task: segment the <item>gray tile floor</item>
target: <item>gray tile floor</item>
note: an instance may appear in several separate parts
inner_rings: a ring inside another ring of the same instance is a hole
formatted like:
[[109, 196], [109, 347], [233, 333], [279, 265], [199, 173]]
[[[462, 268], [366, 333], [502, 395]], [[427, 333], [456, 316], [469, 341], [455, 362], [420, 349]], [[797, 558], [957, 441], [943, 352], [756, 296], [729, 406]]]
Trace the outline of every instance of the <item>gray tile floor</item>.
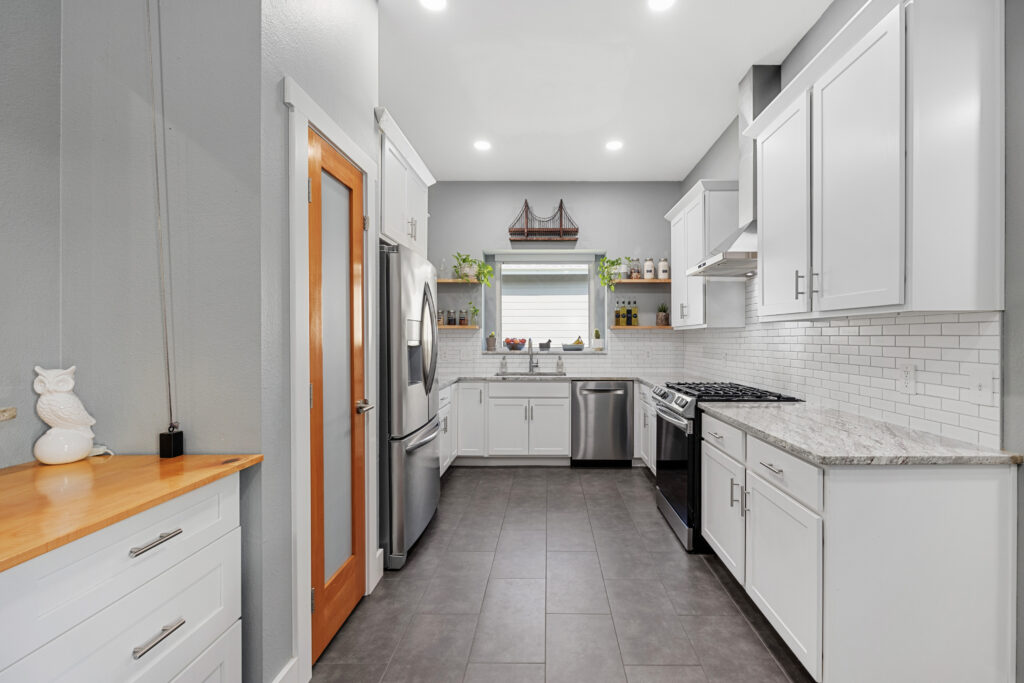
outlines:
[[530, 682], [652, 682], [768, 683], [809, 680], [715, 557], [686, 554], [655, 506], [653, 483], [644, 471], [555, 468], [454, 468], [445, 475], [439, 511], [402, 570], [388, 573], [371, 595], [364, 598], [314, 667], [313, 681]]

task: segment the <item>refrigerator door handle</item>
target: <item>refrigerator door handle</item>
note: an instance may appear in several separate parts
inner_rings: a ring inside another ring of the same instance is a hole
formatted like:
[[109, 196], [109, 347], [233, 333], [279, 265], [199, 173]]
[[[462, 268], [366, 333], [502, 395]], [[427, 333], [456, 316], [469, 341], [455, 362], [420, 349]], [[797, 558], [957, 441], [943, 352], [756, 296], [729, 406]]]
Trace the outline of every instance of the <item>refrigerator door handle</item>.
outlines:
[[410, 454], [434, 441], [441, 434], [441, 426], [440, 421], [435, 418], [426, 433], [409, 444], [406, 448], [406, 453]]

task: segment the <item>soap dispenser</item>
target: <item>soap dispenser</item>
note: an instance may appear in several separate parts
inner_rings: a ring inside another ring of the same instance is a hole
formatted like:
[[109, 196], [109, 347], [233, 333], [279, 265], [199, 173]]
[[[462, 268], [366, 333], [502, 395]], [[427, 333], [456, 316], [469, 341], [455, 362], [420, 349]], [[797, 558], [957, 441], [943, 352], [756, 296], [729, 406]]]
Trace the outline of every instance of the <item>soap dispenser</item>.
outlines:
[[556, 372], [563, 374], [565, 373], [564, 363], [560, 354], [557, 358], [556, 368]]
[[501, 359], [499, 369], [499, 374], [507, 374], [508, 370], [507, 358], [503, 356]]

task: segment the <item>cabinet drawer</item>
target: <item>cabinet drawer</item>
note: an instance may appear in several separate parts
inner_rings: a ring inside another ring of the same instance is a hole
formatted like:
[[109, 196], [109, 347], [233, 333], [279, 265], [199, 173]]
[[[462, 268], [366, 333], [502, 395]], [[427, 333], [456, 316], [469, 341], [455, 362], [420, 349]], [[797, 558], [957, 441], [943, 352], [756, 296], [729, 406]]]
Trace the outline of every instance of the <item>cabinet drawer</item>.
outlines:
[[[0, 623], [18, 624], [0, 640], [0, 670], [105, 608], [239, 525], [238, 475], [234, 474], [173, 499], [10, 569], [0, 574]], [[156, 544], [163, 534], [178, 532]]]
[[569, 381], [533, 382], [520, 382], [498, 381], [489, 383], [488, 390], [489, 397], [502, 398], [569, 398]]
[[42, 647], [0, 672], [0, 683], [31, 681], [167, 681], [187, 667], [240, 617], [240, 529], [236, 528], [226, 536], [199, 551]]
[[745, 450], [744, 446], [745, 436], [744, 432], [704, 413], [701, 418], [702, 428], [702, 438], [726, 454], [743, 464]]
[[452, 385], [446, 387], [438, 392], [439, 408], [443, 407], [451, 403], [452, 391]]
[[638, 394], [640, 402], [650, 404], [652, 403], [651, 394], [651, 388], [642, 383], [638, 383]]
[[747, 468], [807, 506], [818, 512], [823, 509], [823, 485], [822, 470], [798, 458], [753, 437], [747, 437]]
[[222, 635], [184, 670], [173, 679], [171, 683], [238, 683], [242, 680], [241, 665], [241, 620], [234, 623], [227, 632]]

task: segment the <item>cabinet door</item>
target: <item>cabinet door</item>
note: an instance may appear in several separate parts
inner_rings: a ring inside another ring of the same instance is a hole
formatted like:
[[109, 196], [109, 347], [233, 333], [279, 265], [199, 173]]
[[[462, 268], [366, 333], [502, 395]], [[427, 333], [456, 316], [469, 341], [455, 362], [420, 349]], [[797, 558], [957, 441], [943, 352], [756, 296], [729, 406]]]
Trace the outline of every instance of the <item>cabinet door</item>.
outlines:
[[745, 525], [742, 494], [745, 478], [745, 470], [743, 466], [707, 442], [701, 442], [701, 534], [740, 583], [744, 583], [745, 567]]
[[568, 456], [570, 452], [570, 406], [569, 399], [561, 398], [547, 398], [543, 399], [531, 399], [529, 409], [529, 454], [540, 456]]
[[814, 678], [820, 681], [822, 661], [821, 652], [822, 586], [822, 518], [801, 505], [752, 472], [747, 471], [746, 553], [746, 591]]
[[808, 291], [810, 277], [811, 233], [810, 96], [806, 93], [779, 115], [773, 124], [757, 138], [758, 263], [759, 315], [770, 315], [808, 312], [811, 306], [811, 297]]
[[674, 276], [671, 281], [671, 303], [670, 307], [671, 323], [674, 328], [685, 324], [685, 311], [687, 303], [687, 279], [685, 275], [686, 265], [686, 252], [684, 215], [680, 215], [675, 218], [670, 227], [670, 244], [671, 262]]
[[488, 426], [488, 454], [495, 456], [525, 455], [529, 454], [529, 399], [517, 398], [491, 398], [488, 402], [487, 418]]
[[415, 172], [409, 171], [406, 194], [407, 198], [407, 209], [408, 217], [412, 220], [411, 229], [412, 244], [416, 251], [425, 257], [427, 253], [428, 235], [428, 187]]
[[457, 453], [461, 456], [482, 456], [486, 455], [487, 434], [486, 429], [486, 410], [484, 395], [486, 388], [483, 383], [458, 383], [457, 405], [458, 415], [457, 423], [458, 445]]
[[410, 178], [415, 176], [407, 161], [386, 137], [383, 144], [382, 183], [382, 231], [384, 235], [399, 244], [413, 248], [412, 231], [410, 221], [411, 217], [408, 213], [408, 199], [407, 195]]
[[657, 428], [657, 417], [654, 408], [647, 405], [644, 409], [645, 428], [644, 439], [646, 446], [646, 462], [648, 467], [652, 473], [656, 474]]
[[683, 212], [685, 249], [684, 268], [676, 273], [683, 278], [687, 291], [683, 325], [702, 325], [705, 321], [705, 277], [686, 277], [685, 271], [698, 263], [706, 256], [705, 249], [706, 221], [705, 203], [708, 192], [704, 194]]
[[816, 309], [831, 310], [901, 304], [904, 292], [904, 123], [903, 50], [901, 9], [899, 5], [813, 86], [813, 217], [814, 271], [818, 273]]
[[438, 412], [438, 417], [441, 427], [441, 433], [439, 438], [440, 448], [440, 460], [441, 474], [443, 474], [451, 460], [451, 456], [453, 433], [450, 427], [451, 408], [450, 404], [442, 408]]

